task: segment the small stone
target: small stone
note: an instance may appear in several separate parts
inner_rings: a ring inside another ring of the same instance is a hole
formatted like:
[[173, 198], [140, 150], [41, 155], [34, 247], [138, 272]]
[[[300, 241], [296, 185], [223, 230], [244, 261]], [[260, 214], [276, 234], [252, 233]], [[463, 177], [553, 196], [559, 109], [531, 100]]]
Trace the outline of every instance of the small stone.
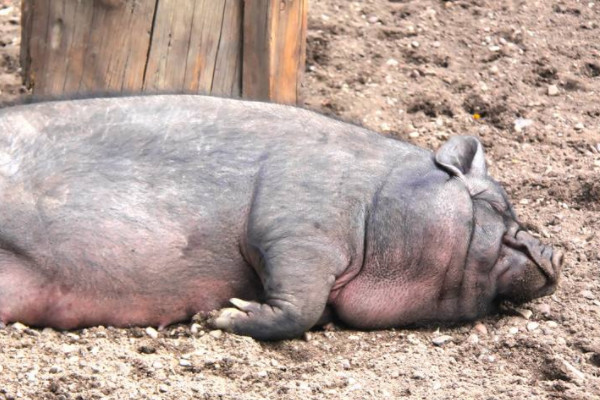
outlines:
[[13, 329], [14, 329], [18, 331], [23, 331], [29, 328], [25, 325], [19, 322], [16, 322], [12, 324]]
[[549, 85], [547, 89], [547, 92], [549, 96], [556, 96], [559, 94], [559, 90], [557, 86], [555, 85]]
[[58, 366], [52, 366], [51, 368], [50, 366], [49, 373], [54, 374], [59, 373], [61, 370], [62, 369]]
[[491, 45], [493, 46], [489, 46], [489, 50], [493, 52], [497, 52], [501, 50], [501, 47], [496, 45]]
[[577, 123], [574, 127], [575, 130], [578, 131], [582, 131], [585, 127], [585, 125], [584, 124], [580, 122], [581, 123]]
[[468, 339], [468, 340], [471, 344], [475, 344], [475, 345], [479, 343], [479, 338], [477, 334], [471, 334]]
[[561, 360], [567, 372], [574, 378], [578, 380], [583, 380], [585, 379], [585, 375], [566, 360]]
[[439, 336], [432, 339], [432, 343], [437, 346], [441, 346], [448, 342], [453, 340], [453, 337], [452, 337], [448, 335], [441, 335], [443, 336]]
[[179, 361], [179, 365], [182, 367], [188, 368], [192, 366], [192, 364], [189, 360], [185, 359], [180, 359]]
[[519, 331], [518, 327], [510, 327], [508, 333], [509, 331], [509, 334], [513, 335], [518, 333]]
[[160, 384], [158, 388], [159, 392], [163, 393], [167, 393], [169, 390], [168, 386], [167, 386], [163, 384]]
[[342, 368], [346, 370], [350, 369], [351, 367], [351, 365], [349, 361], [350, 360], [344, 359], [340, 362]]
[[410, 139], [411, 138], [418, 138], [420, 136], [419, 132], [415, 131], [411, 132], [409, 134]]
[[144, 345], [143, 345], [138, 348], [138, 352], [142, 354], [153, 354], [156, 352], [156, 348], [152, 346]]
[[307, 342], [311, 340], [312, 338], [312, 334], [309, 332], [304, 332], [303, 336], [303, 340]]
[[537, 306], [537, 311], [543, 315], [549, 315], [551, 311], [551, 307], [547, 304], [546, 303], [542, 303]]
[[529, 322], [526, 327], [528, 331], [532, 332], [533, 331], [537, 330], [539, 327], [539, 323], [532, 321], [533, 322]]
[[163, 368], [163, 364], [159, 361], [155, 361], [152, 365], [153, 368], [158, 370]]
[[221, 338], [223, 333], [222, 330], [213, 330], [209, 332], [209, 335], [214, 338], [217, 339]]
[[423, 372], [418, 370], [414, 370], [412, 374], [412, 378], [415, 379], [422, 380], [420, 379], [425, 379], [425, 374]]
[[521, 132], [525, 129], [532, 125], [533, 125], [534, 121], [530, 119], [524, 118], [516, 118], [514, 122], [514, 128], [516, 132]]
[[587, 298], [585, 299], [591, 300], [595, 299], [595, 297], [593, 293], [589, 290], [582, 290], [580, 293], [582, 297]]
[[527, 309], [516, 309], [515, 311], [524, 318], [528, 320], [532, 317], [533, 313], [531, 310]]
[[153, 339], [157, 339], [159, 335], [157, 330], [152, 327], [148, 327], [145, 329], [145, 333], [150, 337]]
[[487, 327], [482, 323], [477, 323], [476, 325], [475, 323], [474, 329], [476, 332], [482, 335], [487, 335], [488, 333]]
[[196, 335], [200, 332], [201, 328], [201, 325], [196, 323], [193, 323], [190, 328], [190, 333], [194, 334], [192, 335]]
[[398, 66], [399, 64], [399, 62], [395, 59], [391, 58], [386, 61], [386, 65], [391, 66]]
[[490, 68], [490, 73], [494, 74], [494, 75], [499, 73], [499, 69], [498, 66], [494, 65], [491, 67]]
[[530, 203], [530, 200], [525, 198], [523, 200], [522, 198], [519, 202], [519, 204], [524, 205], [526, 205]]
[[351, 340], [356, 341], [360, 340], [360, 336], [356, 335], [352, 335], [348, 336], [348, 339]]
[[547, 321], [546, 324], [547, 327], [553, 329], [557, 327], [558, 327], [558, 323], [554, 321]]
[[379, 18], [376, 16], [372, 16], [368, 18], [369, 23], [374, 24], [378, 22], [379, 22]]
[[98, 366], [94, 365], [90, 365], [90, 369], [91, 369], [93, 373], [97, 373], [101, 372], [101, 368]]
[[267, 371], [263, 370], [262, 370], [258, 372], [257, 375], [259, 378], [263, 379], [268, 377], [268, 375]]
[[420, 45], [418, 41], [413, 41], [412, 40], [411, 45], [413, 48], [418, 48]]

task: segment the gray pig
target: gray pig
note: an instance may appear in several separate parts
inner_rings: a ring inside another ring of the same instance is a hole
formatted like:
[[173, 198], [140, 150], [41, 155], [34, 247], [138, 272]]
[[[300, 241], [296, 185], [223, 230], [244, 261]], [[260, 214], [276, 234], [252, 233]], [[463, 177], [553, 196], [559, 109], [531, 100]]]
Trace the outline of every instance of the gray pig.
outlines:
[[563, 258], [561, 253], [543, 245], [521, 228], [503, 190], [487, 173], [482, 146], [475, 137], [453, 137], [435, 153], [302, 109], [279, 105], [197, 96], [175, 95], [58, 101], [0, 109], [0, 321], [68, 329], [97, 325], [161, 327], [190, 318], [195, 313], [220, 309], [213, 322], [218, 328], [264, 340], [291, 338], [333, 318], [358, 329], [377, 329], [424, 322], [472, 320], [491, 312], [500, 299], [522, 302], [554, 292]]

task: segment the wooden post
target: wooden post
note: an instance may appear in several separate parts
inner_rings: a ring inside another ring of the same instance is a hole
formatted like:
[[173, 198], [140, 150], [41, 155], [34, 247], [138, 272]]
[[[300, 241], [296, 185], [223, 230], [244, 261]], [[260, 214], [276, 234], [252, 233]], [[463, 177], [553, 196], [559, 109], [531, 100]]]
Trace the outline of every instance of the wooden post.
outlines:
[[247, 0], [245, 4], [244, 22], [243, 97], [255, 98], [264, 100], [269, 99], [284, 103], [295, 103], [299, 98], [299, 91], [305, 64], [307, 17], [307, 0]]
[[307, 0], [22, 0], [22, 41], [21, 58], [25, 83], [32, 89], [35, 95], [56, 96], [81, 93], [86, 94], [152, 92], [198, 93], [295, 103], [299, 100], [299, 89], [305, 61]]

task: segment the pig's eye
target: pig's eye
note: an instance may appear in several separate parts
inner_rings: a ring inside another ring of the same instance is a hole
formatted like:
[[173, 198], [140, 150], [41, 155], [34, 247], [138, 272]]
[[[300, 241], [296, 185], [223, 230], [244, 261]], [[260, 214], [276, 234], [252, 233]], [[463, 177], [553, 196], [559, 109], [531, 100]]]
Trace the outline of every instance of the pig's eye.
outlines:
[[495, 211], [501, 214], [505, 214], [507, 211], [507, 207], [506, 203], [503, 198], [496, 193], [488, 190], [484, 190], [472, 196], [474, 199], [486, 202]]

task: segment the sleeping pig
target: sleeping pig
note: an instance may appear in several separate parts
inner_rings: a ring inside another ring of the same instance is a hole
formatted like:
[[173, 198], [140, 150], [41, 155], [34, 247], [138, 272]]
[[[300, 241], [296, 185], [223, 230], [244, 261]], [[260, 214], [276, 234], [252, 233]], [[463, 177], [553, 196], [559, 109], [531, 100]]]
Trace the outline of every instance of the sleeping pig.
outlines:
[[306, 110], [280, 105], [189, 95], [159, 95], [151, 96], [61, 101], [15, 106], [0, 111], [0, 321], [67, 329], [98, 325], [163, 327], [201, 312], [220, 310], [212, 322], [218, 328], [264, 340], [291, 338], [333, 318], [358, 329], [378, 329], [426, 322], [472, 320], [492, 312], [500, 300], [522, 302], [554, 292], [564, 256], [541, 243], [521, 227], [503, 189], [487, 173], [482, 146], [475, 137], [453, 136], [436, 153]]

